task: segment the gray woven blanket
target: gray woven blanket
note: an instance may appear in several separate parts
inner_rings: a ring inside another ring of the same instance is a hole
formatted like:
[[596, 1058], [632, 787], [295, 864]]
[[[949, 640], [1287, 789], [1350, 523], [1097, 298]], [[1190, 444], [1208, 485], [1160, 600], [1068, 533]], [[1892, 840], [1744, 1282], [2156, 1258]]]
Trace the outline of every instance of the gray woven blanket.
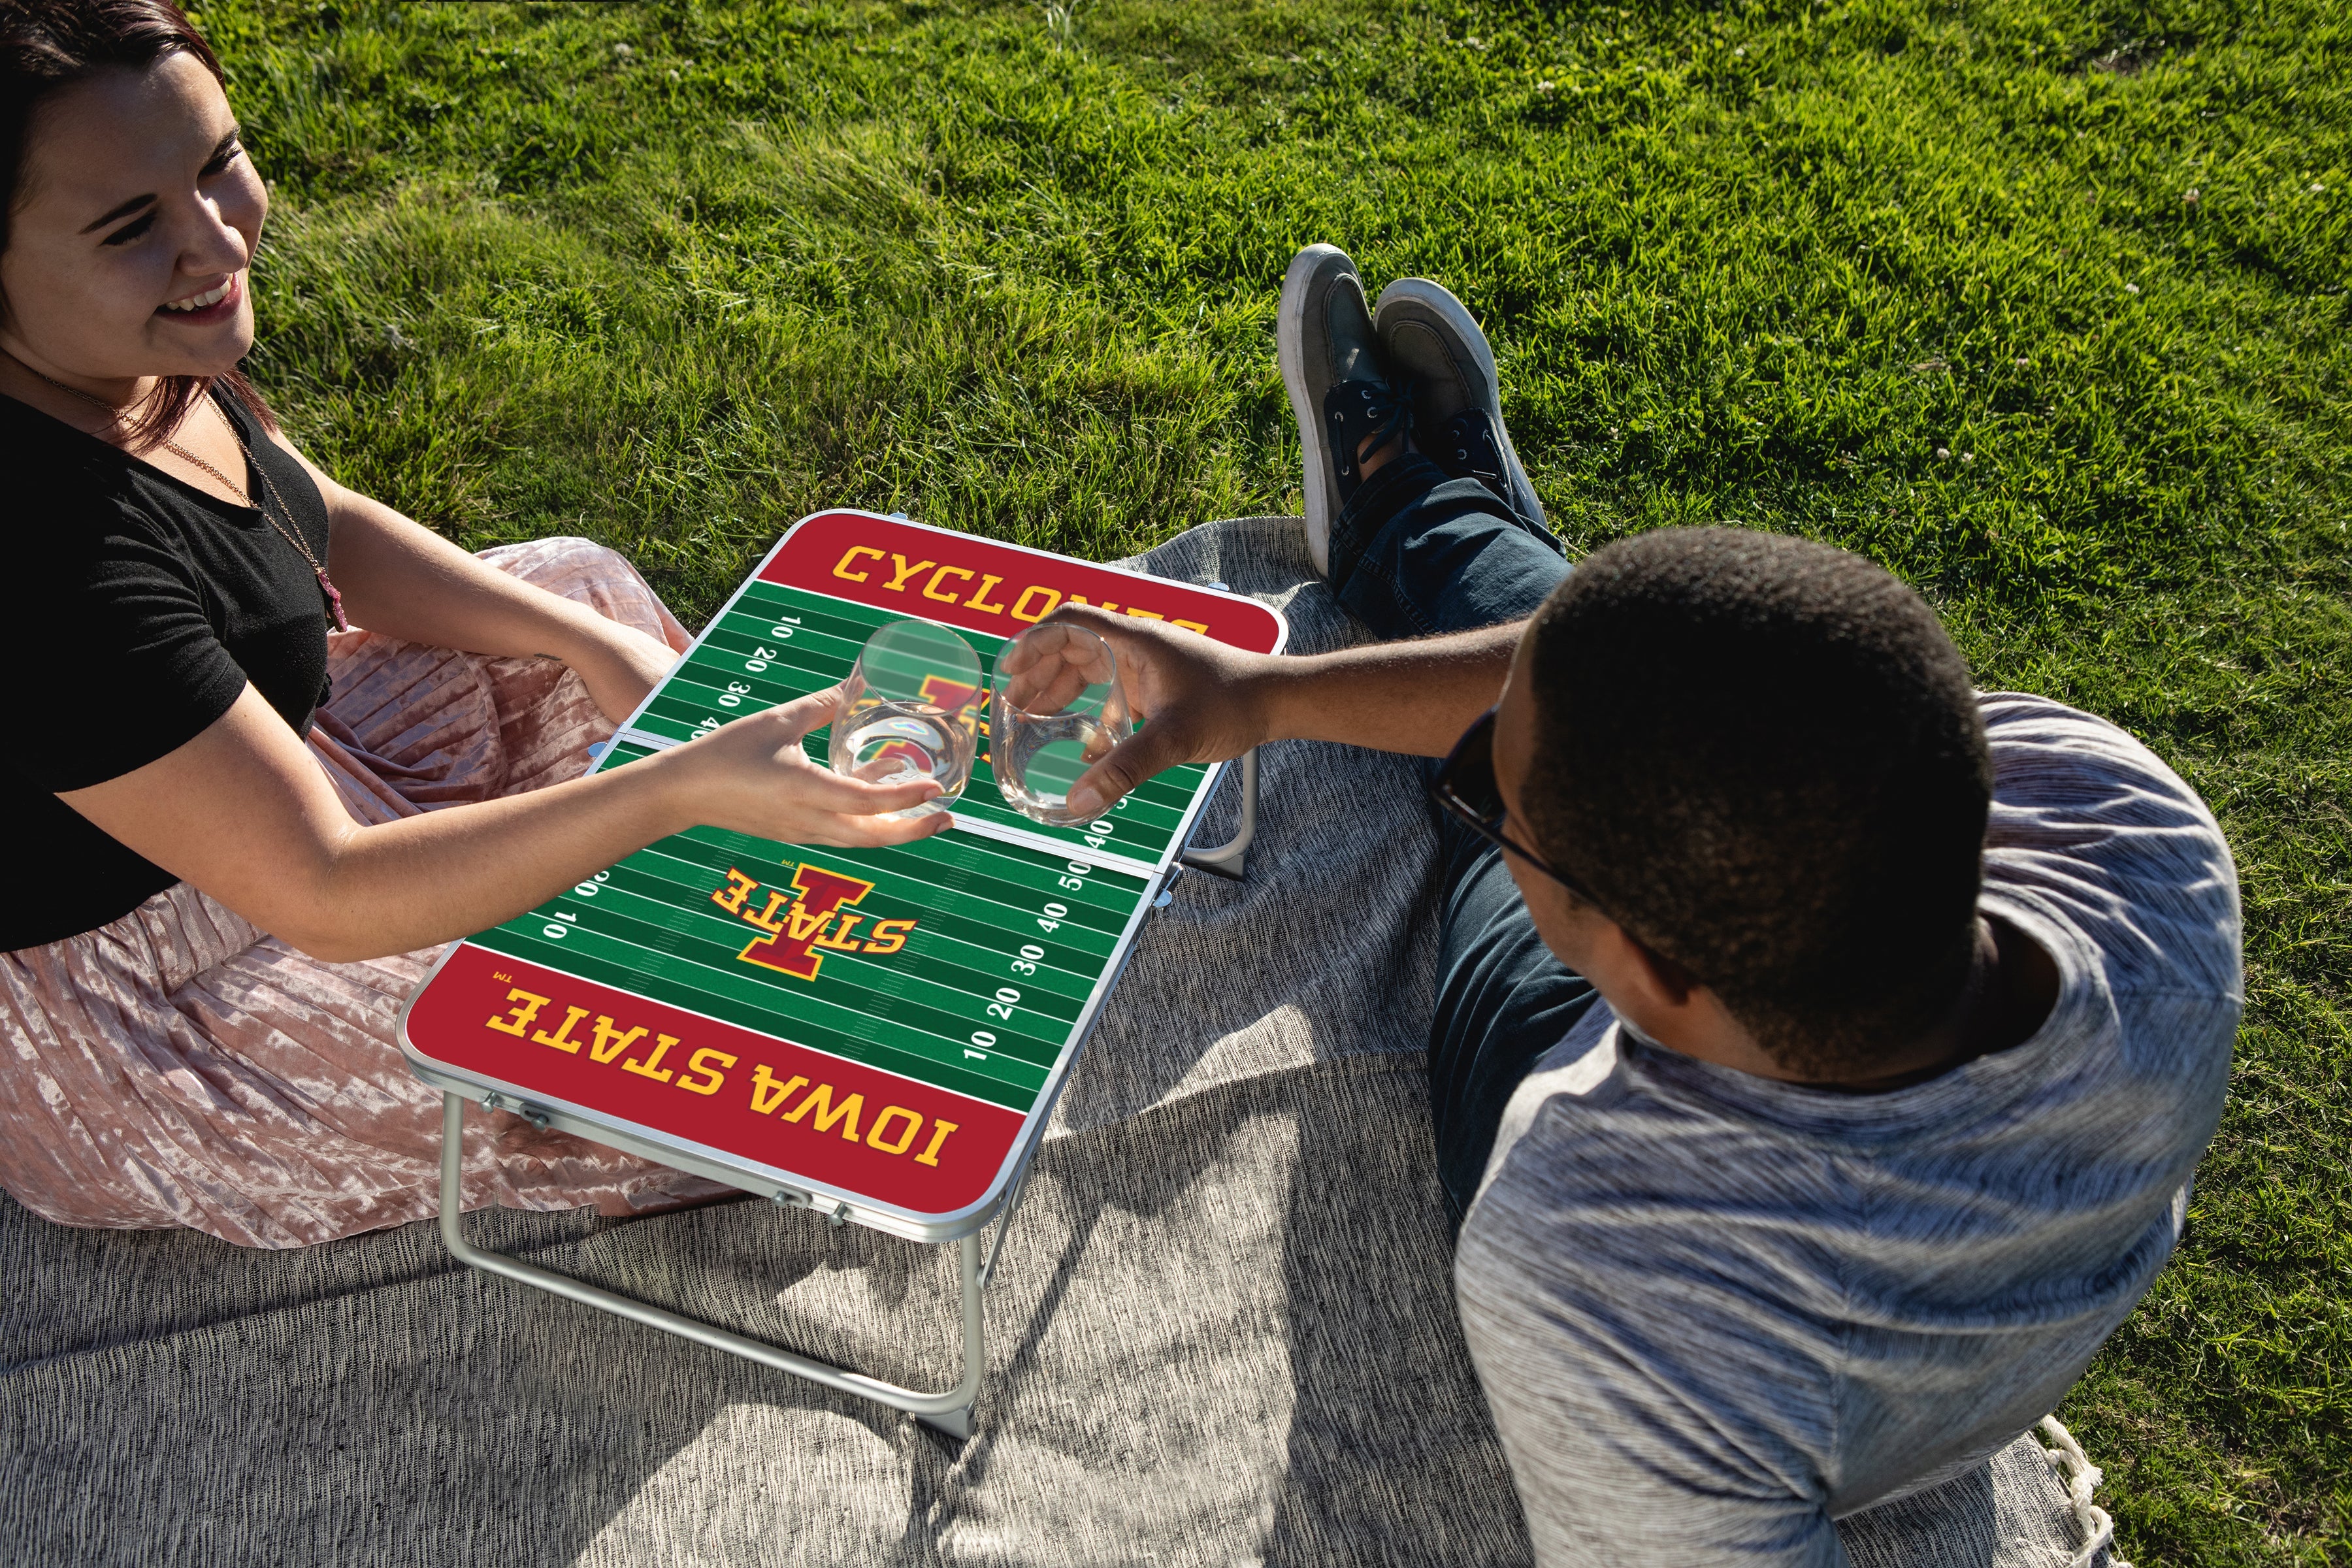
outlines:
[[[1421, 1048], [1431, 1001], [1431, 833], [1409, 764], [1342, 748], [1294, 742], [1266, 749], [1260, 833], [1244, 884], [1190, 875], [1154, 919], [1067, 1092], [988, 1299], [989, 1367], [973, 1441], [954, 1446], [907, 1418], [455, 1266], [425, 1224], [287, 1254], [243, 1251], [198, 1234], [68, 1231], [0, 1201], [0, 1560], [24, 1564], [1108, 1563], [1523, 1563], [1528, 1544], [1453, 1312], [1448, 1244], [1430, 1159]], [[900, 1381], [945, 1386], [953, 1361], [953, 1255], [745, 1202], [634, 1222], [495, 1212], [471, 1221], [477, 1237], [664, 1304]], [[2057, 1568], [2074, 1560], [2080, 1528], [2038, 1445], [2024, 1437], [1976, 1474], [1841, 1527], [1854, 1563], [1874, 1568]], [[1342, 645], [1357, 634], [1308, 566], [1297, 520], [1244, 519], [1193, 530], [1144, 559], [1151, 571], [1254, 593], [1288, 613], [1297, 652]], [[1231, 829], [1230, 787], [1203, 824], [1202, 843]]]

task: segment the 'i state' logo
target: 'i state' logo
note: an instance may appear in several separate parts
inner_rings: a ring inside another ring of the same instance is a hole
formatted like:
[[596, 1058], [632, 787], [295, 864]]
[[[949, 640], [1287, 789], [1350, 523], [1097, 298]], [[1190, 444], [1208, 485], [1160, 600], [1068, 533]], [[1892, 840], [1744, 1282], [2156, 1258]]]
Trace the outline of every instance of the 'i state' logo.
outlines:
[[[711, 894], [711, 901], [765, 934], [752, 939], [738, 955], [739, 960], [805, 981], [815, 981], [826, 952], [858, 952], [879, 956], [901, 952], [919, 921], [912, 919], [880, 919], [856, 909], [876, 884], [803, 862], [796, 867], [788, 889], [761, 887], [758, 880], [730, 867], [725, 886]], [[764, 905], [754, 901], [764, 891]]]

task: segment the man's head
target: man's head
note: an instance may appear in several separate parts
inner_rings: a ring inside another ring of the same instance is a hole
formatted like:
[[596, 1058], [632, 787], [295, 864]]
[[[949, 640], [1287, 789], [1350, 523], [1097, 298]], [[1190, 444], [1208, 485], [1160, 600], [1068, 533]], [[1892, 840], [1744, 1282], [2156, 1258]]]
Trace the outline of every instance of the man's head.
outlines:
[[1496, 755], [1530, 847], [1591, 890], [1601, 912], [1662, 964], [1652, 969], [1705, 988], [1789, 1077], [1865, 1079], [1934, 1022], [1964, 985], [1976, 938], [1975, 902], [1990, 788], [1990, 763], [1967, 667], [1930, 609], [1891, 574], [1859, 557], [1811, 542], [1727, 528], [1654, 531], [1596, 552], [1549, 597], [1521, 646]]

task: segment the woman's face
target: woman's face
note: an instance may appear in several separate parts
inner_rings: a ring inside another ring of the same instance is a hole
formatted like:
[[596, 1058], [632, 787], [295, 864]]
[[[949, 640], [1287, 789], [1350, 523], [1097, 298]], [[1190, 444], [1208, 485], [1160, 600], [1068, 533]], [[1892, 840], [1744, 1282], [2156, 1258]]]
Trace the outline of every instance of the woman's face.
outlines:
[[221, 87], [196, 58], [176, 50], [144, 69], [110, 68], [54, 94], [35, 113], [0, 274], [7, 309], [0, 345], [43, 374], [87, 387], [146, 376], [220, 374], [235, 367], [255, 337], [247, 273], [268, 207], [265, 189], [237, 142], [236, 125]]

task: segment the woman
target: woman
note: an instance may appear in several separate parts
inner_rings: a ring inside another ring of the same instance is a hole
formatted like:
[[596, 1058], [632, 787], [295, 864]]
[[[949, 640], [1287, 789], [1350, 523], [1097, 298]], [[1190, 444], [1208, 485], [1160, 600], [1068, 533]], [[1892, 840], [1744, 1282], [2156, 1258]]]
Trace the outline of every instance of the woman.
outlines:
[[[382, 503], [339, 486], [296, 451], [236, 369], [255, 340], [248, 271], [268, 208], [207, 47], [168, 0], [0, 0], [0, 457], [9, 473], [18, 569], [0, 639], [26, 679], [0, 807], [16, 828], [1, 911], [0, 1186], [34, 1211], [68, 1225], [197, 1227], [246, 1246], [295, 1246], [429, 1215], [436, 1205], [438, 1099], [407, 1073], [393, 1038], [397, 1009], [441, 943], [509, 918], [656, 838], [701, 822], [795, 843], [876, 846], [923, 837], [947, 819], [877, 820], [935, 795], [936, 786], [859, 784], [814, 767], [798, 742], [831, 716], [830, 696], [809, 697], [611, 774], [582, 778], [587, 747], [635, 708], [687, 642], [679, 626], [622, 559], [582, 540], [550, 540], [468, 556]], [[635, 1212], [713, 1190], [687, 1177], [509, 1118], [477, 1122], [465, 1156], [467, 1203]]]

